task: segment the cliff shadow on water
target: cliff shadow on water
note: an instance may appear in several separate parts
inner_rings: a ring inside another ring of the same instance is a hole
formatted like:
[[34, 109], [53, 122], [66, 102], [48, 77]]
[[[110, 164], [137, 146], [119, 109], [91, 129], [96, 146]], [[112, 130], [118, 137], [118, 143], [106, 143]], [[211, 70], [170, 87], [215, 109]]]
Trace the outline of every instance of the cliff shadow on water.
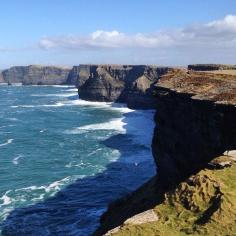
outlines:
[[154, 161], [151, 155], [151, 147], [134, 141], [132, 135], [129, 131], [134, 129], [133, 125], [129, 122], [131, 118], [136, 116], [136, 111], [124, 114], [123, 122], [125, 123], [126, 134], [119, 134], [112, 136], [101, 143], [120, 152], [120, 156], [118, 160], [110, 163], [106, 166], [106, 170], [93, 176], [86, 177], [78, 180], [62, 189], [53, 196], [35, 204], [22, 208], [15, 208], [1, 224], [2, 236], [23, 235], [35, 235], [39, 236], [44, 235], [91, 235], [99, 225], [99, 221], [101, 214], [105, 211], [108, 204], [117, 199], [124, 196], [137, 188], [155, 174], [155, 168]]

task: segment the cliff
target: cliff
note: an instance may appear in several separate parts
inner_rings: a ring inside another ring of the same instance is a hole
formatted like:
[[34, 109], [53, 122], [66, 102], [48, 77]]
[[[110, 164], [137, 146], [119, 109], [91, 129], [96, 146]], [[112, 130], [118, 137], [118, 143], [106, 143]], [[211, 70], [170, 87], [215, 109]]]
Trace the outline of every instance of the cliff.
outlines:
[[236, 115], [236, 76], [189, 72], [179, 70], [163, 75], [155, 86], [155, 95], [157, 110], [155, 118], [156, 124], [152, 145], [153, 155], [157, 164], [157, 175], [151, 180], [132, 194], [111, 204], [106, 213], [102, 216], [100, 228], [96, 231], [95, 235], [102, 235], [108, 231], [107, 235], [230, 235], [236, 232], [235, 222], [236, 216], [236, 196], [235, 192], [236, 174], [236, 125], [235, 121]]
[[4, 81], [3, 76], [1, 70], [0, 72], [0, 83], [4, 83]]
[[77, 84], [79, 91], [79, 95], [81, 99], [93, 101], [118, 102], [122, 102], [127, 103], [129, 107], [134, 108], [140, 108], [147, 109], [154, 108], [156, 104], [153, 95], [153, 89], [155, 84], [161, 76], [171, 70], [173, 68], [165, 67], [149, 66], [139, 65], [135, 66], [129, 65], [80, 65], [79, 67], [75, 67], [72, 69], [73, 73], [69, 77], [71, 82], [77, 80]]
[[232, 65], [216, 64], [191, 64], [193, 65], [188, 65], [188, 70], [199, 71], [206, 71], [223, 70], [236, 70], [236, 65]]
[[32, 65], [28, 66], [18, 66], [12, 67], [3, 71], [2, 70], [2, 75], [5, 82], [9, 84], [16, 83], [21, 83], [24, 85], [55, 85], [66, 84], [67, 82], [68, 75], [70, 71], [70, 69], [66, 68], [51, 66], [41, 66]]
[[162, 77], [156, 88], [156, 96], [158, 107], [155, 119], [157, 126], [154, 133], [153, 144], [153, 154], [157, 164], [159, 176], [165, 175], [166, 183], [168, 178], [174, 180], [179, 179], [183, 179], [205, 167], [208, 162], [220, 155], [226, 150], [231, 150], [236, 149], [236, 124], [234, 121], [236, 117], [236, 76], [214, 75], [215, 74], [183, 73], [178, 74], [170, 74]]

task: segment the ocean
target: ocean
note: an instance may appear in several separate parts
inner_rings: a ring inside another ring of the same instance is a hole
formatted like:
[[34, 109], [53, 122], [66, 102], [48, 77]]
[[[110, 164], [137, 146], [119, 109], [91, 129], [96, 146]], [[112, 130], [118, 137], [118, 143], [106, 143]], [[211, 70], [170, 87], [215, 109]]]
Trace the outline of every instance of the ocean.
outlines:
[[5, 86], [0, 86], [0, 235], [6, 236], [11, 235], [23, 236], [28, 235], [42, 236], [51, 235], [81, 235], [85, 236], [90, 235], [98, 227], [101, 214], [105, 211], [109, 203], [133, 191], [155, 174], [155, 166], [151, 151], [151, 144], [154, 125], [153, 119], [154, 111], [131, 110], [121, 104], [91, 102], [80, 100], [74, 87], [64, 86]]

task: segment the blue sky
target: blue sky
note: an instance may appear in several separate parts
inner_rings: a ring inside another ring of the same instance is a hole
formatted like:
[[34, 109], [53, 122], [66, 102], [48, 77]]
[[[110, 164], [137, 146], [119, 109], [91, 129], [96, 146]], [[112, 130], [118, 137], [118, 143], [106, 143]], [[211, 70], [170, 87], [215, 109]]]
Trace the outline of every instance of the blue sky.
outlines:
[[2, 0], [1, 5], [1, 15], [0, 26], [1, 30], [0, 45], [0, 69], [15, 65], [40, 64], [71, 65], [83, 63], [157, 64], [168, 65], [185, 65], [189, 63], [203, 63], [207, 62], [218, 63], [236, 63], [236, 0], [201, 0], [195, 1], [185, 0], [89, 0], [12, 0]]

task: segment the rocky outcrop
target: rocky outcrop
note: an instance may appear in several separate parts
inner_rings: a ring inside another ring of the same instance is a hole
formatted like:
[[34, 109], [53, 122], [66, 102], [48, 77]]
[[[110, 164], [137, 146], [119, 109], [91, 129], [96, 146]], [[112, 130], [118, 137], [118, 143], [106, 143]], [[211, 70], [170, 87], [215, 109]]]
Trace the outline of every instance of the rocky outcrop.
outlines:
[[146, 66], [142, 65], [135, 66], [129, 65], [80, 65], [79, 67], [73, 68], [76, 73], [71, 76], [71, 80], [75, 80], [77, 77], [77, 84], [79, 91], [79, 95], [81, 99], [93, 101], [118, 102], [122, 102], [127, 103], [129, 107], [134, 108], [138, 108], [149, 109], [155, 107], [155, 100], [153, 96], [153, 89], [155, 84], [161, 76], [171, 70], [171, 68], [167, 67]]
[[24, 85], [56, 85], [65, 84], [67, 83], [68, 75], [70, 71], [70, 69], [66, 68], [51, 66], [41, 66], [32, 65], [28, 66], [18, 66], [12, 67], [3, 71], [2, 72], [3, 78], [5, 82], [9, 84], [16, 83], [21, 83]]
[[[152, 146], [153, 153], [157, 166], [157, 176], [145, 184], [132, 194], [111, 204], [107, 212], [101, 217], [101, 226], [94, 235], [102, 235], [109, 230], [115, 228], [115, 232], [110, 230], [108, 235], [175, 235], [179, 233], [195, 235], [216, 235], [219, 231], [221, 235], [230, 235], [236, 230], [235, 225], [236, 209], [232, 203], [236, 201], [235, 188], [236, 175], [235, 174], [236, 126], [235, 120], [236, 116], [236, 76], [231, 76], [188, 72], [179, 70], [162, 76], [155, 86], [155, 95], [157, 110], [155, 117], [156, 125]], [[158, 221], [140, 224], [126, 225], [127, 219], [153, 208], [158, 215]]]

